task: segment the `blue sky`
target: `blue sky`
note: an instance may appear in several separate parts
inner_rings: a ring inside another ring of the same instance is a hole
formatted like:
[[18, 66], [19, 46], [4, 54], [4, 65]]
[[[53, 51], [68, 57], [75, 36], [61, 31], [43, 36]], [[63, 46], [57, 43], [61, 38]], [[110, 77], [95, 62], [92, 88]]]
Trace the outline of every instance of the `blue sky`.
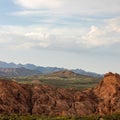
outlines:
[[120, 0], [103, 0], [105, 1], [97, 0], [0, 0], [0, 60], [2, 61], [20, 63], [31, 63], [42, 66], [52, 66], [68, 68], [79, 68], [100, 73], [104, 73], [110, 71], [116, 72], [120, 73], [120, 66], [119, 62], [120, 58], [120, 9]]

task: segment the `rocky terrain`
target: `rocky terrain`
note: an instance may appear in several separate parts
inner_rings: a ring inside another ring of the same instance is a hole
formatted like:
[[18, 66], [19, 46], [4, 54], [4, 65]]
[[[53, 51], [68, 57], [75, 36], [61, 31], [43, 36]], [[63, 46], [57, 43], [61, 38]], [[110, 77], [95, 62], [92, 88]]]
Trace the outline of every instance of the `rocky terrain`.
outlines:
[[104, 78], [99, 84], [96, 88], [91, 88], [81, 92], [81, 91], [70, 89], [62, 89], [51, 86], [43, 85], [33, 85], [19, 84], [13, 81], [5, 80], [0, 80], [0, 114], [6, 113], [7, 114], [15, 114], [13, 113], [25, 115], [27, 114], [52, 115], [64, 115], [62, 116], [71, 115], [84, 115], [101, 114], [99, 115], [107, 114], [111, 114], [116, 112], [120, 112], [120, 75], [118, 74], [109, 73], [104, 76]]

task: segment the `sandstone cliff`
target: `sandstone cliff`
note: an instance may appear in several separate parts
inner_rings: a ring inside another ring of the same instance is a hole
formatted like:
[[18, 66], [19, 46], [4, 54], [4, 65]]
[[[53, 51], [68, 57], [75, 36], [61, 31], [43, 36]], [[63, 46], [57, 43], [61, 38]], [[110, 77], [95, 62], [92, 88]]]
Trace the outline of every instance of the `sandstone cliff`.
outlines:
[[49, 115], [81, 115], [102, 114], [111, 114], [115, 112], [120, 112], [120, 75], [111, 73], [107, 74], [106, 74], [104, 78], [96, 88], [88, 89], [84, 91], [80, 92], [80, 91], [64, 89], [56, 88], [52, 86], [42, 85], [27, 85], [19, 84], [15, 82], [6, 80], [0, 80], [0, 114], [6, 113], [7, 114], [15, 114], [13, 113], [20, 114], [28, 114]]

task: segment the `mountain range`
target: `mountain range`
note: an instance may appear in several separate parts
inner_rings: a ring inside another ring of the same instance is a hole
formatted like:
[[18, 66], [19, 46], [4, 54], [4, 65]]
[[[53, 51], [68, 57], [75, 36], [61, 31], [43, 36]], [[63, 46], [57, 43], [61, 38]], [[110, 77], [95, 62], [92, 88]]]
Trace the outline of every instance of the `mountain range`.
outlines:
[[[1, 61], [0, 62], [0, 76], [25, 76], [34, 75], [43, 74], [47, 74], [56, 72], [61, 71], [67, 70], [69, 69], [54, 67], [47, 67], [37, 66], [33, 64], [18, 64], [11, 62], [13, 63], [9, 63]], [[89, 76], [96, 77], [100, 77], [103, 75], [99, 74], [92, 72], [88, 72], [84, 70], [80, 69], [71, 69], [71, 71], [77, 74], [78, 74]]]

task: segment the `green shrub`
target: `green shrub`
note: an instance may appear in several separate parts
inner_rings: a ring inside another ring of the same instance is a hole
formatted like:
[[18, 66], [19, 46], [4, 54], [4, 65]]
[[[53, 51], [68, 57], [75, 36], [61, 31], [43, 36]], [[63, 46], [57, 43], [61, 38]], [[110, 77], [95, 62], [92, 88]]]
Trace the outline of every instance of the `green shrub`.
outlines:
[[9, 115], [11, 116], [7, 115], [2, 115], [0, 116], [0, 120], [120, 120], [120, 114], [114, 114], [112, 115], [108, 115], [100, 117], [102, 116], [72, 116], [64, 117], [56, 116], [58, 117], [43, 116], [28, 115], [25, 116], [21, 115]]

